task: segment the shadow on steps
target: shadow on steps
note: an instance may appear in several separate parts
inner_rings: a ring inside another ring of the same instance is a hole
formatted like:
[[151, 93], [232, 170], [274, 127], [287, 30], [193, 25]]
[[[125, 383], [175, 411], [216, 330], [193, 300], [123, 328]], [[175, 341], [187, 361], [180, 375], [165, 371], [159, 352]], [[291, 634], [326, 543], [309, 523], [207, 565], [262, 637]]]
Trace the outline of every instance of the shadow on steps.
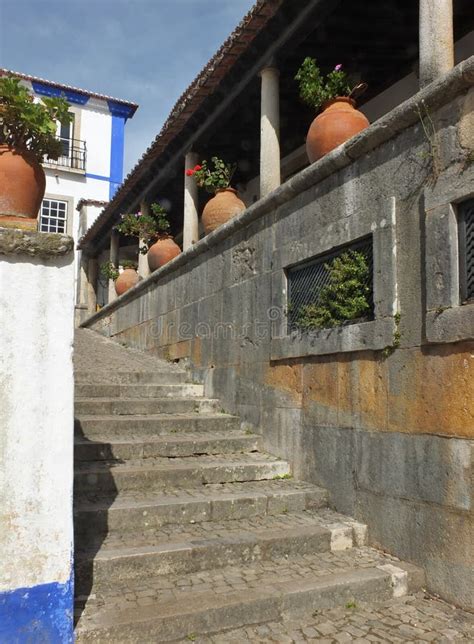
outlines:
[[[93, 565], [94, 559], [101, 547], [109, 531], [108, 522], [108, 509], [113, 503], [118, 494], [112, 472], [113, 465], [124, 462], [114, 457], [112, 446], [102, 441], [92, 441], [84, 435], [79, 420], [75, 419], [75, 427], [74, 466], [83, 463], [97, 461], [110, 464], [102, 478], [107, 492], [93, 494], [78, 489], [74, 485], [74, 559], [75, 581], [74, 626], [76, 626], [91, 595], [94, 580]], [[92, 505], [100, 499], [100, 505], [95, 512], [80, 513], [79, 509], [82, 504], [87, 503]], [[89, 450], [92, 446], [91, 457], [85, 461], [83, 453], [78, 458], [78, 451]]]

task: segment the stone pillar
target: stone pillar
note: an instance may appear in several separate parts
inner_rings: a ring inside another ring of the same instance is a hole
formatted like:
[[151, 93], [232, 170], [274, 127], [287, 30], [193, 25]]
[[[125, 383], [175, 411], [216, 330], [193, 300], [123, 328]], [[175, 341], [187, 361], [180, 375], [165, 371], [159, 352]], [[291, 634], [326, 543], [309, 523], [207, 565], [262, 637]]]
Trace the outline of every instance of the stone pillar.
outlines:
[[98, 267], [98, 262], [97, 258], [88, 258], [87, 275], [87, 301], [88, 313], [92, 314], [96, 312], [97, 304], [97, 289]]
[[[199, 233], [198, 228], [199, 224], [198, 217], [198, 187], [194, 179], [185, 175], [184, 202], [183, 240], [183, 252], [199, 240]], [[194, 168], [199, 161], [198, 153], [192, 152], [188, 152], [185, 157], [185, 169], [189, 169]]]
[[87, 316], [88, 310], [87, 300], [88, 298], [88, 273], [87, 269], [88, 265], [88, 258], [84, 251], [79, 251], [77, 254], [78, 267], [76, 293], [75, 318], [75, 326], [79, 326]]
[[[141, 279], [144, 279], [148, 277], [150, 273], [147, 256], [138, 252], [138, 273]], [[142, 201], [140, 205], [140, 212], [144, 214], [150, 214], [149, 205], [146, 201]], [[145, 241], [141, 238], [139, 241], [139, 249], [145, 245]]]
[[261, 80], [261, 133], [260, 156], [260, 197], [262, 198], [277, 188], [281, 183], [280, 154], [279, 129], [280, 125], [279, 72], [275, 67], [266, 67], [260, 72]]
[[419, 11], [419, 73], [420, 87], [424, 87], [440, 76], [448, 72], [454, 65], [453, 5], [453, 0], [420, 0]]
[[[111, 232], [110, 243], [110, 254], [109, 258], [111, 263], [118, 268], [119, 250], [119, 233], [113, 228]], [[108, 302], [111, 302], [118, 297], [117, 296], [115, 289], [114, 281], [109, 279], [108, 290]]]

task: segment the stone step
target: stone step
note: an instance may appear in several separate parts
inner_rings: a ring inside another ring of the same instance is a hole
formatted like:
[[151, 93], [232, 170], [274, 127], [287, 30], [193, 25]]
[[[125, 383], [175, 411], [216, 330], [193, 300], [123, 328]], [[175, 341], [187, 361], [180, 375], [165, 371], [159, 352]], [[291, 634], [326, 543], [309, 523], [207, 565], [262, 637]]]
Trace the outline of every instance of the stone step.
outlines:
[[158, 413], [146, 415], [81, 415], [75, 419], [75, 429], [77, 434], [89, 439], [114, 440], [118, 437], [126, 435], [136, 437], [153, 437], [172, 434], [220, 432], [235, 431], [240, 428], [240, 421], [238, 417], [216, 412], [210, 413], [192, 411], [188, 413], [181, 413], [177, 412], [174, 414]]
[[76, 399], [85, 398], [99, 398], [138, 399], [163, 398], [189, 398], [202, 397], [204, 393], [204, 389], [203, 385], [184, 383], [179, 384], [75, 384], [75, 395]]
[[239, 431], [231, 431], [218, 433], [188, 433], [180, 435], [171, 434], [145, 439], [141, 437], [117, 437], [110, 441], [98, 437], [92, 442], [83, 438], [76, 438], [74, 452], [76, 462], [110, 460], [119, 460], [144, 459], [156, 457], [190, 457], [200, 455], [211, 455], [252, 452], [258, 451], [261, 446], [261, 438], [257, 435], [252, 435]]
[[199, 398], [167, 398], [121, 399], [107, 397], [103, 398], [75, 398], [75, 416], [88, 415], [139, 415], [158, 414], [162, 413], [169, 414], [179, 414], [196, 412], [199, 413], [210, 413], [219, 411], [220, 405], [218, 401], [213, 399]]
[[107, 496], [89, 494], [75, 500], [75, 532], [86, 537], [102, 536], [106, 534], [123, 534], [153, 529], [170, 524], [197, 524], [203, 522], [248, 519], [327, 507], [327, 495], [325, 490], [314, 485], [292, 480], [272, 480], [224, 484], [213, 484], [187, 490], [164, 490], [160, 492], [124, 492]]
[[160, 370], [146, 371], [124, 371], [102, 370], [79, 370], [74, 372], [74, 379], [76, 384], [174, 384], [185, 383], [188, 379], [188, 373], [184, 370], [169, 364], [169, 368], [162, 366]]
[[112, 580], [108, 589], [95, 594], [86, 605], [78, 598], [75, 611], [79, 619], [76, 635], [76, 642], [106, 641], [121, 642], [168, 642], [178, 639], [195, 639], [198, 635], [248, 625], [296, 617], [312, 612], [357, 601], [384, 601], [420, 588], [424, 580], [420, 570], [367, 547], [361, 547], [344, 551], [320, 553], [275, 561], [263, 561], [193, 573], [163, 576], [148, 575], [135, 582], [129, 579], [119, 582]]
[[149, 575], [163, 575], [194, 572], [221, 567], [329, 551], [345, 550], [366, 544], [366, 527], [328, 510], [322, 510], [253, 518], [193, 524], [170, 525], [158, 529], [124, 535], [112, 533], [101, 539], [94, 538], [89, 541], [76, 538], [76, 556], [75, 583], [77, 591], [90, 590], [92, 579], [94, 592], [105, 585], [110, 585], [112, 579], [139, 579]]
[[75, 492], [92, 491], [159, 490], [165, 488], [192, 488], [212, 483], [223, 483], [261, 480], [290, 475], [290, 468], [287, 462], [262, 453], [220, 456], [199, 456], [187, 458], [154, 458], [130, 460], [122, 464], [105, 461], [101, 462], [76, 464], [74, 479]]

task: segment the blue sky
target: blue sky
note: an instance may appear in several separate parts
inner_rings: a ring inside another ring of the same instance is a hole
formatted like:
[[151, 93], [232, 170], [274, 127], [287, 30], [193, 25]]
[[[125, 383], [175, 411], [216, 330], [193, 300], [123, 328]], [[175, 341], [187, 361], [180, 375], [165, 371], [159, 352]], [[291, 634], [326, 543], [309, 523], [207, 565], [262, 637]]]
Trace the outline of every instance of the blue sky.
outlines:
[[0, 66], [29, 74], [134, 101], [140, 105], [135, 117], [126, 124], [125, 174], [129, 171], [157, 133], [176, 100], [253, 4], [253, 0], [0, 0]]

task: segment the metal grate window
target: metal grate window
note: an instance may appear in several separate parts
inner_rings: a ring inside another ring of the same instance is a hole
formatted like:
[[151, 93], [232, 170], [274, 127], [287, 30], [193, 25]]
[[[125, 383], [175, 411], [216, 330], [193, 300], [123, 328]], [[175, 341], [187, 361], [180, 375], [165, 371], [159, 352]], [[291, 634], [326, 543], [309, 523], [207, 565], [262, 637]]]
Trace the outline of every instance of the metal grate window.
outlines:
[[303, 307], [318, 303], [320, 291], [330, 282], [330, 274], [325, 265], [335, 258], [348, 251], [358, 251], [365, 256], [369, 268], [368, 285], [370, 289], [369, 301], [370, 309], [366, 319], [373, 319], [373, 253], [372, 236], [343, 247], [332, 253], [317, 258], [289, 269], [287, 273], [288, 289], [288, 323], [289, 331], [298, 330], [298, 320]]
[[459, 212], [459, 231], [460, 253], [460, 275], [461, 301], [464, 302], [474, 299], [474, 199], [469, 199], [459, 205], [458, 214]]
[[44, 199], [42, 203], [39, 226], [39, 230], [42, 232], [47, 232], [62, 233], [66, 232], [67, 214], [67, 202], [63, 201], [48, 199]]

